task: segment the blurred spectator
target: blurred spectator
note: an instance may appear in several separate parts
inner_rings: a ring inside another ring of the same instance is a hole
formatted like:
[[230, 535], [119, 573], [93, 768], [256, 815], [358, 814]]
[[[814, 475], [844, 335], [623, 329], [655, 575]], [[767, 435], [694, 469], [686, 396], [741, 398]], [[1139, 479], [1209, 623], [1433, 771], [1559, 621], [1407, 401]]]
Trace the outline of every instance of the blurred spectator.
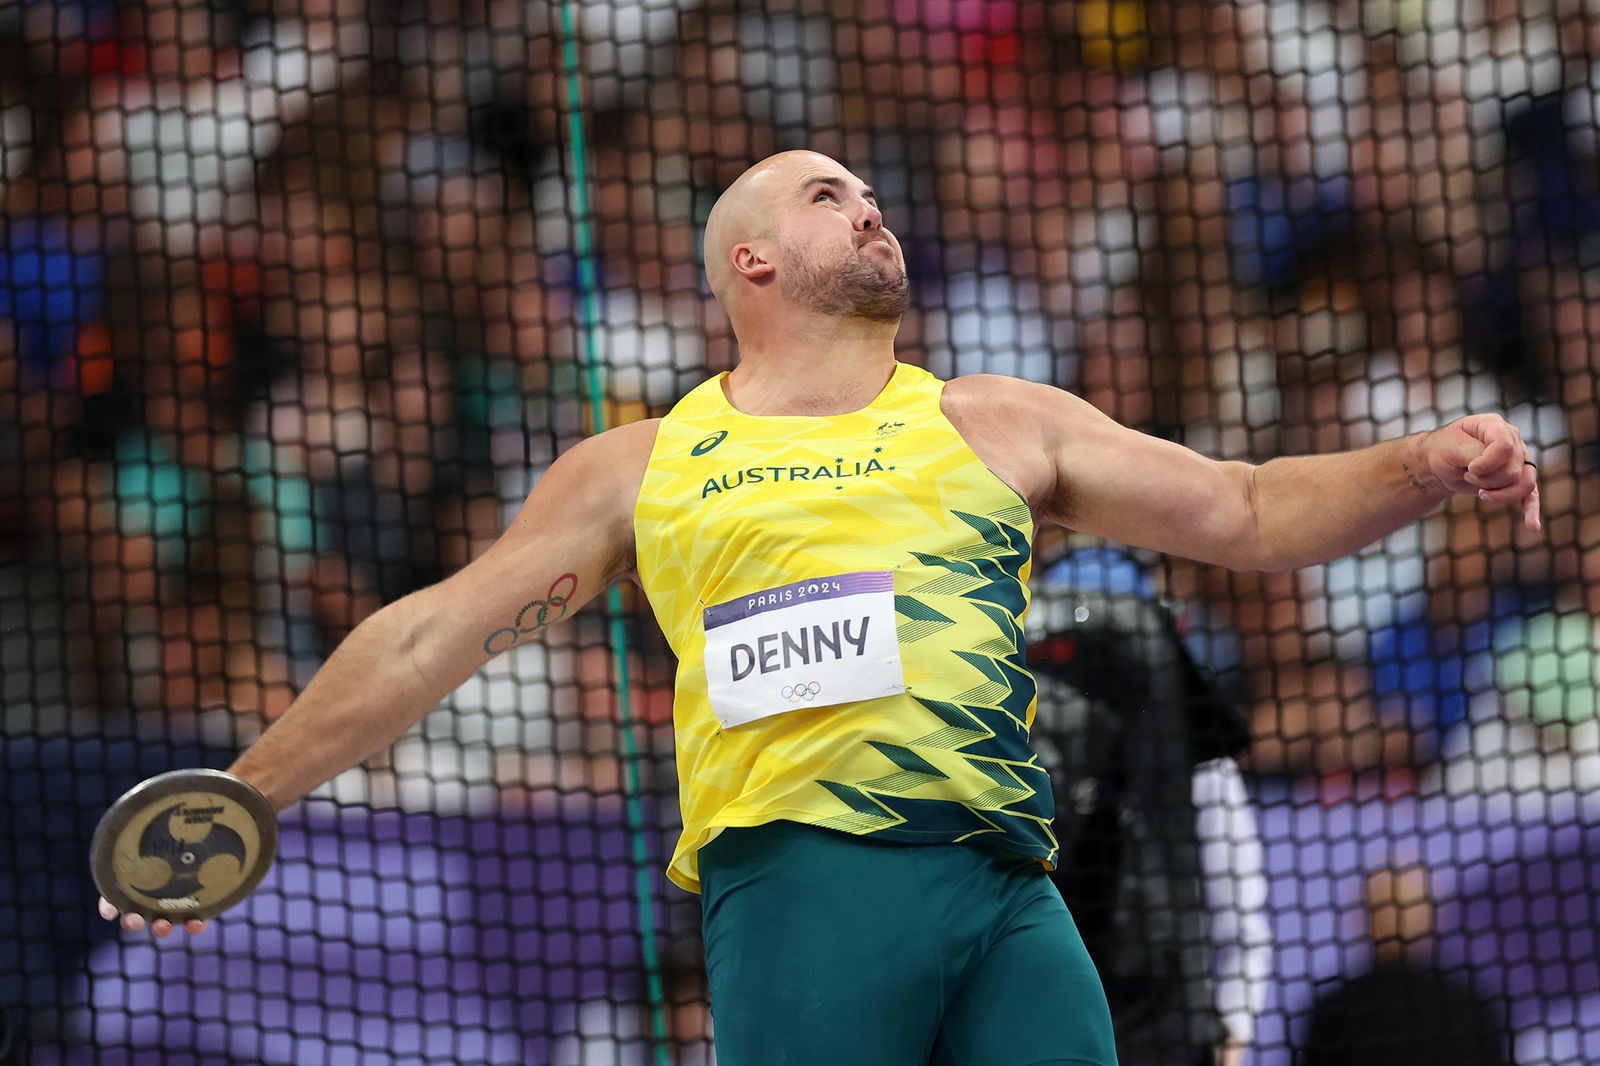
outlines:
[[1069, 282], [1051, 288], [1046, 279], [1026, 269], [1036, 232], [1054, 235], [1069, 222], [1069, 206], [1061, 201], [1062, 185], [1054, 130], [1041, 127], [1026, 101], [1018, 100], [994, 107], [978, 105], [965, 108], [963, 128], [940, 139], [936, 164], [940, 192], [942, 276], [926, 297], [929, 368], [942, 377], [991, 371], [1048, 383], [1067, 383], [1076, 377], [1076, 344], [1068, 314], [1073, 296]]
[[[702, 286], [697, 239], [715, 196], [755, 159], [782, 149], [805, 147], [825, 152], [841, 150], [841, 65], [836, 50], [836, 26], [822, 0], [783, 0], [759, 6], [722, 3], [681, 5], [675, 14], [675, 34], [652, 67], [653, 79], [620, 96], [634, 106], [599, 112], [593, 127], [597, 151], [595, 191], [606, 321], [602, 336], [622, 368], [620, 399], [633, 410], [654, 409], [680, 394], [699, 369], [722, 370], [734, 365], [732, 336], [722, 312]], [[567, 214], [571, 195], [563, 183], [560, 193], [541, 200], [541, 216]], [[636, 337], [639, 356], [623, 354]], [[662, 361], [669, 347], [676, 353], [670, 366]]]
[[596, 116], [592, 157], [598, 322], [595, 340], [608, 398], [614, 405], [611, 423], [664, 413], [677, 398], [704, 379], [708, 372], [704, 335], [706, 305], [697, 253], [696, 189], [688, 155], [663, 149], [652, 135], [656, 125], [648, 113], [631, 112]]
[[[1132, 211], [1136, 221], [1123, 241], [1139, 251], [1137, 304], [1149, 322], [1140, 345], [1130, 336], [1116, 345], [1104, 367], [1086, 366], [1090, 381], [1102, 390], [1115, 383], [1136, 388], [1142, 397], [1124, 410], [1138, 424], [1182, 439], [1208, 453], [1243, 458], [1279, 451], [1263, 433], [1277, 417], [1272, 359], [1266, 356], [1264, 280], [1251, 275], [1252, 217], [1230, 201], [1230, 190], [1280, 186], [1288, 174], [1306, 171], [1303, 106], [1294, 77], [1261, 79], [1264, 41], [1258, 30], [1264, 5], [1243, 0], [1217, 5], [1176, 0], [1146, 4], [1085, 0], [1051, 9], [1052, 26], [1069, 54], [1115, 90], [1101, 98], [1114, 109], [1108, 120], [1139, 162]], [[1126, 348], [1143, 348], [1145, 365], [1131, 375], [1120, 364]], [[1244, 246], [1231, 237], [1246, 226]]]
[[211, 254], [224, 242], [224, 227], [251, 221], [256, 166], [277, 148], [283, 129], [305, 116], [313, 100], [364, 74], [368, 58], [364, 35], [341, 32], [334, 16], [358, 14], [361, 9], [318, 11], [316, 6], [235, 26], [204, 0], [150, 0], [130, 8], [128, 29], [142, 49], [116, 68], [97, 73], [88, 83], [86, 150], [92, 153], [92, 182], [124, 185], [135, 238], [147, 249], [173, 255]]
[[[1460, 726], [1444, 738], [1437, 763], [1424, 782], [1449, 794], [1523, 792], [1571, 788], [1582, 794], [1600, 787], [1600, 712], [1593, 697], [1600, 646], [1593, 550], [1573, 552], [1565, 535], [1592, 525], [1593, 517], [1573, 514], [1571, 480], [1557, 480], [1553, 486], [1550, 510], [1566, 516], [1567, 529], [1551, 529], [1553, 542], [1524, 542], [1498, 516], [1483, 520], [1452, 511], [1450, 551], [1438, 560], [1439, 585], [1452, 593], [1435, 597], [1431, 612], [1411, 624], [1406, 672], [1433, 681], [1431, 695], [1442, 689]], [[1592, 536], [1581, 532], [1576, 539], [1586, 543]]]
[[[1407, 579], [1414, 588], [1395, 599], [1392, 610], [1371, 628], [1370, 645], [1377, 694], [1410, 724], [1425, 752], [1449, 751], [1455, 761], [1468, 749], [1479, 752], [1503, 716], [1515, 723], [1520, 700], [1497, 676], [1496, 658], [1517, 644], [1529, 621], [1551, 612], [1563, 618], [1595, 613], [1594, 568], [1600, 558], [1587, 545], [1594, 541], [1596, 520], [1579, 501], [1587, 489], [1558, 462], [1543, 488], [1547, 527], [1544, 536], [1523, 536], [1506, 514], [1471, 514], [1452, 506], [1425, 524], [1422, 580]], [[1376, 583], [1396, 585], [1392, 575]]]
[[10, 186], [26, 175], [33, 160], [37, 125], [43, 116], [36, 114], [31, 105], [34, 87], [26, 69], [24, 55], [15, 43], [0, 37], [0, 98], [0, 204], [7, 202]]
[[1172, 592], [1178, 597], [1199, 602], [1198, 624], [1214, 637], [1205, 643], [1211, 665], [1242, 671], [1253, 740], [1247, 765], [1259, 773], [1319, 777], [1329, 799], [1347, 791], [1355, 774], [1364, 792], [1375, 787], [1387, 791], [1409, 788], [1414, 740], [1405, 723], [1384, 718], [1373, 696], [1372, 676], [1363, 656], [1343, 653], [1339, 635], [1329, 627], [1326, 568], [1271, 575], [1224, 575], [1209, 569], [1172, 566]]
[[658, 114], [677, 113], [680, 139], [661, 142], [667, 150], [687, 152], [699, 183], [718, 193], [754, 161], [783, 149], [806, 147], [826, 154], [839, 150], [838, 72], [833, 27], [820, 0], [782, 0], [758, 6], [727, 4], [685, 7], [680, 14], [673, 76], [653, 86], [650, 105]]
[[1307, 1066], [1434, 1066], [1510, 1066], [1510, 1038], [1501, 1007], [1472, 988], [1467, 980], [1440, 967], [1432, 958], [1433, 898], [1426, 870], [1418, 865], [1378, 871], [1367, 878], [1365, 895], [1374, 963], [1369, 972], [1349, 979], [1320, 998], [1309, 1022], [1300, 1060]]
[[1248, 741], [1242, 720], [1191, 661], [1175, 624], [1136, 561], [1116, 549], [1086, 547], [1071, 551], [1044, 573], [1030, 611], [1030, 660], [1041, 683], [1033, 739], [1055, 785], [1062, 860], [1054, 875], [1103, 977], [1117, 1033], [1118, 1060], [1125, 1064], [1236, 1064], [1254, 1040], [1256, 1017], [1264, 1007], [1271, 957], [1261, 843], [1234, 757]]
[[941, 374], [993, 371], [1071, 387], [1121, 421], [1147, 426], [1154, 418], [1152, 368], [1137, 284], [1150, 232], [1150, 200], [1156, 164], [1148, 108], [1126, 92], [1127, 84], [1117, 73], [1080, 66], [1069, 39], [1044, 34], [1038, 8], [1007, 8], [987, 27], [991, 46], [965, 81], [985, 89], [957, 109], [962, 124], [938, 139], [934, 163], [941, 205], [941, 284], [932, 286], [927, 319], [930, 366]]
[[[334, 640], [378, 605], [443, 576], [483, 547], [498, 531], [499, 515], [487, 466], [487, 442], [463, 434], [458, 369], [431, 323], [404, 247], [384, 226], [382, 192], [385, 153], [398, 146], [403, 110], [369, 85], [331, 99], [284, 135], [283, 147], [265, 169], [260, 230], [249, 240], [235, 242], [240, 255], [259, 259], [262, 278], [262, 328], [269, 341], [283, 346], [293, 370], [278, 382], [258, 427], [272, 455], [261, 475], [310, 486], [313, 527], [294, 536], [296, 555], [287, 560], [310, 586], [327, 639]], [[339, 165], [319, 158], [313, 147], [325, 138], [337, 138], [345, 154]]]
[[[1484, 273], [1473, 278], [1476, 305], [1472, 319], [1485, 355], [1521, 389], [1558, 405], [1571, 439], [1571, 462], [1579, 473], [1593, 472], [1600, 449], [1600, 420], [1595, 381], [1598, 369], [1586, 333], [1594, 324], [1595, 272], [1600, 260], [1600, 122], [1593, 72], [1600, 45], [1591, 4], [1550, 0], [1488, 0], [1487, 32], [1493, 47], [1498, 109], [1481, 102], [1476, 109], [1498, 156], [1480, 184], [1488, 246]], [[1485, 96], [1483, 72], [1470, 82]]]
[[856, 7], [853, 18], [839, 20], [841, 52], [857, 57], [860, 65], [851, 72], [852, 90], [861, 92], [867, 126], [878, 129], [937, 129], [955, 105], [988, 101], [1009, 102], [1025, 91], [1029, 72], [1037, 70], [1046, 44], [1040, 34], [1043, 5], [1015, 0], [867, 0]]
[[[120, 632], [124, 596], [136, 602], [151, 592], [142, 580], [123, 590], [121, 565], [125, 557], [135, 573], [146, 573], [147, 545], [119, 544], [95, 533], [107, 524], [88, 520], [93, 498], [106, 496], [103, 466], [91, 469], [83, 462], [85, 454], [103, 457], [121, 424], [128, 419], [128, 396], [109, 372], [109, 337], [105, 327], [107, 258], [101, 232], [91, 217], [74, 225], [64, 206], [68, 193], [63, 151], [46, 149], [35, 173], [9, 187], [0, 262], [0, 314], [7, 320], [0, 347], [8, 388], [0, 396], [6, 420], [16, 426], [19, 458], [15, 485], [37, 547], [48, 545], [65, 574], [83, 576], [83, 595], [68, 590], [67, 598], [79, 606], [67, 626], [78, 699], [120, 706], [114, 663], [120, 642], [100, 640], [99, 633]], [[90, 352], [91, 371], [85, 378], [79, 371], [80, 335]], [[101, 561], [101, 576], [95, 575], [92, 560]]]
[[[534, 209], [533, 184], [551, 160], [554, 131], [544, 129], [534, 115], [551, 116], [554, 106], [548, 102], [538, 111], [494, 93], [477, 100], [468, 93], [469, 71], [438, 62], [436, 53], [402, 71], [404, 107], [385, 107], [381, 97], [373, 101], [384, 111], [366, 163], [376, 168], [386, 236], [407, 252], [422, 288], [422, 305], [445, 328], [459, 368], [469, 375], [510, 375], [521, 392], [538, 393], [551, 388], [551, 363], [571, 354], [568, 339], [559, 325], [567, 310], [550, 300], [544, 286], [540, 240], [566, 224], [558, 210], [541, 226]], [[353, 114], [341, 124], [343, 136], [360, 136], [366, 123]]]

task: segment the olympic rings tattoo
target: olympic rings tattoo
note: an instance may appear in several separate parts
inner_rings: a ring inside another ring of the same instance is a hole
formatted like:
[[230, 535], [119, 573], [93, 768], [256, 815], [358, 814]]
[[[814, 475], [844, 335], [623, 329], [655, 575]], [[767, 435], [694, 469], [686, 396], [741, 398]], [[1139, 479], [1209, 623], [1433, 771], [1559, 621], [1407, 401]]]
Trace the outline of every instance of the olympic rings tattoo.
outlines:
[[[523, 637], [533, 634], [565, 617], [571, 599], [577, 589], [577, 576], [572, 573], [564, 573], [553, 582], [544, 598], [531, 601], [518, 611], [511, 626], [496, 629], [485, 639], [483, 647], [486, 654], [496, 655], [518, 644]], [[531, 611], [534, 619], [531, 625], [524, 625]], [[496, 642], [508, 636], [510, 638], [496, 646]]]

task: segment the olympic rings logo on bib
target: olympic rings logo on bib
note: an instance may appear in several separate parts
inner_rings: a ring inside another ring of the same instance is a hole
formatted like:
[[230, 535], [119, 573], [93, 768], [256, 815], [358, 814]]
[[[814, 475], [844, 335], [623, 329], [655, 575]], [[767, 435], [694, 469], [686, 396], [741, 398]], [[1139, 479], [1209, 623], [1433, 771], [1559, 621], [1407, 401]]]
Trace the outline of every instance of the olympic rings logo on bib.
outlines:
[[781, 697], [793, 703], [813, 701], [821, 690], [820, 682], [812, 681], [808, 683], [800, 683], [784, 686], [781, 691]]

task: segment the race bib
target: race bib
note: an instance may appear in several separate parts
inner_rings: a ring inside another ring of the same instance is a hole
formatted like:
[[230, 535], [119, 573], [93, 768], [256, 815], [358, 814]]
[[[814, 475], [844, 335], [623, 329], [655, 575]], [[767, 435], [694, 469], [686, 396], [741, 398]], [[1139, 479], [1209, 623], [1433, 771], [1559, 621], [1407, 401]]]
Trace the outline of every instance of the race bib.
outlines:
[[784, 585], [705, 608], [703, 617], [706, 634], [705, 661], [711, 707], [724, 728], [795, 710], [870, 699], [906, 691], [896, 628], [892, 571], [845, 574]]

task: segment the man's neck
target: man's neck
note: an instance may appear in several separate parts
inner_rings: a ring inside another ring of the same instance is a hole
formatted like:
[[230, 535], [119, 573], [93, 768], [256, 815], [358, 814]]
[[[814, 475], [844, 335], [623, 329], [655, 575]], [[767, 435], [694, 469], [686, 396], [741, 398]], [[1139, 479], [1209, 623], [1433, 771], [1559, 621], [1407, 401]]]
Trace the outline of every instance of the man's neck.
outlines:
[[779, 326], [775, 323], [755, 323], [739, 332], [739, 362], [725, 383], [728, 400], [741, 412], [756, 415], [826, 415], [847, 413], [868, 406], [887, 384], [895, 369], [894, 337], [898, 324], [855, 319], [822, 318]]

